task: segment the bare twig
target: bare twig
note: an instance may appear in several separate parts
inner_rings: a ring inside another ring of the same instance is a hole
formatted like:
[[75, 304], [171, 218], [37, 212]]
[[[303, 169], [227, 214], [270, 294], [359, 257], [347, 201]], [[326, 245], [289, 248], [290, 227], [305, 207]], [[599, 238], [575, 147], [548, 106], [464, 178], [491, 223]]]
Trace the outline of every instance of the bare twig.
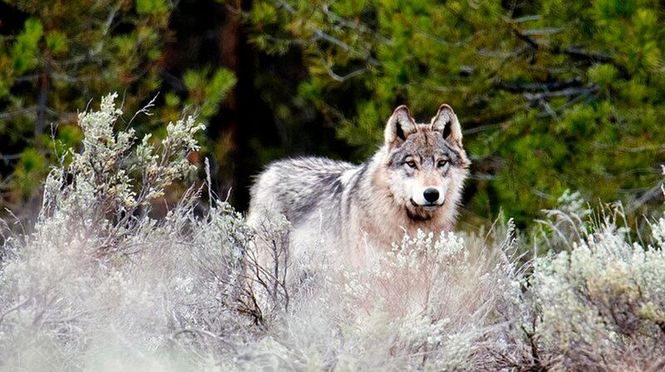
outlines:
[[48, 61], [44, 64], [44, 69], [40, 75], [39, 83], [40, 87], [39, 93], [37, 101], [37, 118], [34, 131], [35, 138], [38, 138], [42, 133], [45, 126], [45, 113], [47, 104], [49, 87], [50, 71], [50, 66]]
[[662, 197], [662, 189], [665, 185], [665, 180], [661, 180], [661, 181], [638, 197], [635, 198], [629, 202], [626, 209], [628, 213], [632, 213], [638, 209], [643, 205], [659, 197]]

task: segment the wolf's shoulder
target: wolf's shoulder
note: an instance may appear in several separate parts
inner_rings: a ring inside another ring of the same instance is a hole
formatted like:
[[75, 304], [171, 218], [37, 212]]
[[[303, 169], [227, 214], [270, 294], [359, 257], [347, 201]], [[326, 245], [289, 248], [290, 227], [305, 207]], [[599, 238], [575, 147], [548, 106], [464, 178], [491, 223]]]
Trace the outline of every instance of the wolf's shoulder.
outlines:
[[257, 176], [252, 192], [257, 194], [263, 191], [268, 191], [282, 195], [301, 195], [320, 192], [327, 190], [340, 190], [344, 173], [352, 173], [359, 167], [351, 163], [319, 157], [298, 157], [275, 161], [269, 164], [262, 173]]

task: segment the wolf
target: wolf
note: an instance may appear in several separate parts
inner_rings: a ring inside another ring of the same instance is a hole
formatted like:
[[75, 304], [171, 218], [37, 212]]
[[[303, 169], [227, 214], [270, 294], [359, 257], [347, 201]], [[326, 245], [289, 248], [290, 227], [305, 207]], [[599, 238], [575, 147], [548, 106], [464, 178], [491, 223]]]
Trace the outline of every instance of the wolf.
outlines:
[[464, 181], [467, 177], [470, 163], [462, 143], [462, 132], [457, 116], [449, 105], [443, 103], [428, 124], [416, 122], [405, 105], [397, 107], [387, 121], [384, 132], [383, 143], [375, 154], [359, 165], [317, 157], [303, 157], [272, 162], [257, 178], [250, 192], [251, 198], [247, 221], [250, 226], [258, 226], [284, 215], [291, 227], [289, 256], [297, 260], [320, 238], [341, 249], [337, 254], [345, 257], [346, 263], [361, 268], [376, 252], [389, 250], [393, 242], [400, 241], [406, 233], [412, 236], [419, 230], [436, 233], [453, 230]]

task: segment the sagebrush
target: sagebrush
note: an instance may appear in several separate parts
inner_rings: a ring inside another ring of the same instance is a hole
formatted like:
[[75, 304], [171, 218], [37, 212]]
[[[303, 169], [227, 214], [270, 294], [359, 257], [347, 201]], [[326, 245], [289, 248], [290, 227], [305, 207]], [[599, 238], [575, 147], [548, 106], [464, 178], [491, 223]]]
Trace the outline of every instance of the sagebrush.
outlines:
[[[292, 263], [281, 253], [288, 245], [288, 221], [277, 221], [258, 231], [248, 228], [242, 215], [208, 191], [206, 185], [189, 188], [163, 218], [152, 217], [151, 210], [173, 181], [186, 182], [194, 169], [185, 156], [197, 148], [196, 134], [203, 128], [191, 117], [169, 125], [164, 139], [136, 138], [132, 129], [116, 129], [121, 114], [112, 95], [103, 99], [100, 110], [82, 113], [78, 119], [85, 136], [81, 150], [62, 157], [62, 165], [53, 169], [45, 183], [43, 202], [37, 223], [20, 230], [12, 220], [5, 220], [0, 272], [0, 368], [4, 370], [378, 370], [439, 370], [634, 369], [661, 368], [665, 362], [665, 256], [665, 217], [651, 222], [652, 235], [635, 242], [622, 222], [619, 206], [594, 213], [574, 193], [564, 196], [560, 210], [546, 212], [542, 236], [530, 238], [516, 232], [511, 221], [499, 220], [489, 232], [408, 235], [387, 250], [374, 266], [360, 271], [334, 265], [329, 258], [337, 252], [336, 242], [319, 241], [312, 259]], [[257, 242], [270, 243], [285, 269], [306, 268], [307, 275], [298, 283], [287, 283], [250, 260]], [[543, 253], [530, 259], [530, 252]]]

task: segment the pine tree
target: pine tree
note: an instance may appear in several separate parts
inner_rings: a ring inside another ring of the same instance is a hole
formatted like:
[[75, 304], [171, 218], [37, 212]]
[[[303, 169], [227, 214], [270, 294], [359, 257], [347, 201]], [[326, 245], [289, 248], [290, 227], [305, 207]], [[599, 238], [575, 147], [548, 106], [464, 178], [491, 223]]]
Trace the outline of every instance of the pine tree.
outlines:
[[[116, 90], [121, 95], [126, 112], [135, 112], [155, 98], [158, 104], [151, 108], [153, 114], [144, 126], [136, 129], [142, 133], [156, 131], [156, 141], [165, 131], [165, 123], [179, 119], [183, 107], [194, 107], [203, 123], [217, 112], [219, 103], [236, 81], [234, 75], [228, 69], [205, 66], [192, 66], [177, 77], [164, 73], [168, 63], [167, 44], [175, 37], [168, 22], [174, 10], [174, 3], [166, 0], [105, 0], [92, 2], [77, 0], [73, 1], [17, 1], [2, 5], [4, 15], [0, 13], [0, 24], [12, 23], [13, 27], [4, 29], [0, 38], [0, 136], [3, 140], [1, 154], [4, 161], [0, 166], [1, 189], [3, 193], [0, 204], [14, 204], [35, 194], [50, 163], [60, 161], [65, 149], [77, 145], [81, 135], [76, 123], [77, 115], [91, 101]], [[130, 125], [130, 118], [125, 118], [125, 125]]]

